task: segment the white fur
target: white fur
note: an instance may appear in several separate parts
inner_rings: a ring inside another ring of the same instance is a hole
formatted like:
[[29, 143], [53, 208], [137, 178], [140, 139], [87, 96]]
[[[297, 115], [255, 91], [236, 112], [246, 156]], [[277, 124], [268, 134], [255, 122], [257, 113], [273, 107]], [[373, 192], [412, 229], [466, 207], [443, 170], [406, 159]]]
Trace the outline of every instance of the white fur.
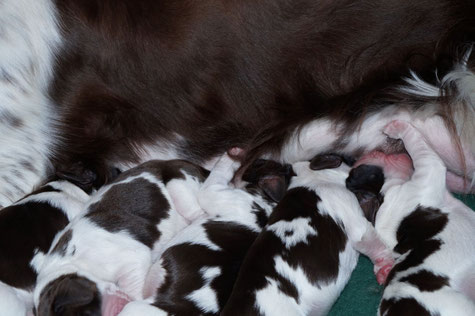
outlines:
[[38, 193], [38, 194], [31, 195], [15, 203], [15, 205], [21, 205], [30, 202], [46, 202], [55, 207], [63, 211], [70, 221], [84, 211], [85, 204], [89, 201], [90, 196], [77, 186], [67, 181], [55, 181], [47, 183], [47, 185], [61, 191], [59, 192], [54, 192], [54, 191]]
[[31, 310], [32, 304], [31, 294], [27, 293], [18, 293], [22, 290], [15, 289], [10, 286], [0, 282], [0, 311], [2, 316], [24, 316], [28, 315], [29, 311]]
[[[142, 291], [145, 280], [145, 276], [151, 264], [151, 252], [148, 247], [133, 238], [126, 232], [111, 233], [94, 224], [86, 218], [81, 217], [75, 220], [62, 231], [65, 232], [72, 228], [72, 237], [64, 256], [50, 251], [40, 262], [33, 262], [35, 268], [38, 272], [37, 285], [34, 292], [35, 307], [39, 302], [39, 295], [46, 285], [60, 276], [71, 273], [78, 273], [97, 283], [102, 293], [111, 284], [117, 284], [122, 291], [134, 299], [142, 299]], [[50, 249], [54, 249], [54, 243]]]
[[[261, 197], [253, 195], [244, 190], [231, 187], [230, 182], [239, 164], [234, 161], [225, 153], [218, 161], [213, 168], [197, 194], [197, 198], [205, 214], [193, 222], [179, 233], [168, 243], [164, 246], [160, 253], [174, 246], [183, 244], [202, 245], [214, 251], [222, 251], [222, 249], [208, 238], [205, 225], [211, 221], [233, 222], [246, 227], [252, 231], [259, 232], [260, 228], [256, 222], [256, 216], [252, 213], [254, 203], [260, 205], [268, 216], [272, 210], [272, 206]], [[219, 313], [219, 306], [217, 300], [217, 293], [210, 287], [210, 283], [223, 272], [219, 267], [204, 267], [199, 272], [206, 283], [200, 288], [187, 295], [186, 298], [203, 310], [212, 313]], [[145, 285], [148, 294], [159, 288], [165, 277], [159, 273], [168, 273], [163, 267], [163, 261], [159, 260], [153, 264], [150, 270], [148, 279]], [[135, 303], [123, 311], [119, 316], [137, 315], [144, 306], [144, 302], [136, 303]], [[155, 307], [158, 316], [162, 311]]]
[[[412, 156], [415, 171], [411, 179], [405, 183], [388, 187], [384, 202], [377, 214], [376, 223], [376, 229], [391, 248], [397, 244], [396, 235], [397, 229], [404, 218], [416, 209], [418, 205], [439, 209], [448, 216], [448, 222], [445, 228], [432, 238], [440, 239], [443, 243], [440, 249], [425, 259], [423, 263], [399, 274], [387, 287], [384, 292], [383, 299], [408, 297], [413, 297], [427, 309], [435, 314], [446, 315], [475, 315], [475, 304], [472, 300], [475, 287], [475, 282], [470, 285], [465, 281], [473, 282], [475, 273], [475, 244], [472, 239], [475, 234], [475, 213], [449, 193], [445, 186], [445, 167], [443, 162], [425, 142], [421, 134], [411, 125], [405, 124], [398, 129], [386, 130], [391, 137], [402, 138], [408, 152]], [[400, 278], [423, 269], [431, 271], [435, 274], [450, 278], [450, 287], [446, 286], [433, 292], [422, 292], [404, 282], [399, 282]], [[406, 256], [402, 255], [396, 261], [400, 262]]]
[[[318, 232], [317, 232], [309, 225], [310, 219], [308, 218], [297, 218], [290, 221], [280, 221], [273, 224], [267, 227], [266, 229], [273, 232], [277, 235], [286, 246], [287, 250], [299, 243], [303, 243], [308, 244], [308, 236], [317, 236]], [[294, 233], [290, 236], [286, 236], [285, 231], [291, 231]]]
[[[309, 162], [299, 162], [292, 165], [296, 176], [292, 178], [289, 189], [303, 187], [313, 191], [322, 199], [317, 205], [321, 214], [330, 216], [333, 220], [344, 228], [349, 240], [344, 251], [339, 254], [340, 263], [336, 280], [327, 284], [315, 284], [311, 282], [301, 267], [291, 265], [280, 256], [274, 258], [276, 272], [289, 281], [298, 289], [299, 301], [282, 293], [276, 280], [267, 278], [267, 285], [255, 293], [255, 303], [261, 315], [326, 315], [348, 281], [352, 272], [356, 265], [358, 257], [357, 250], [367, 255], [376, 263], [381, 258], [385, 264], [392, 262], [391, 254], [379, 238], [374, 229], [364, 217], [362, 211], [354, 194], [347, 190], [345, 184], [350, 168], [343, 164], [339, 168], [314, 171], [310, 169]], [[308, 243], [308, 236], [318, 236], [318, 232], [309, 224], [309, 218], [298, 218], [288, 221], [280, 221], [268, 226], [266, 230], [271, 231], [282, 240], [288, 250], [300, 243]], [[290, 236], [285, 236], [286, 229], [295, 232]], [[308, 254], [318, 260], [319, 253]], [[384, 264], [379, 263], [378, 268]]]
[[202, 309], [204, 312], [217, 313], [219, 312], [219, 309], [216, 292], [210, 287], [210, 283], [217, 277], [221, 274], [221, 269], [218, 267], [208, 267], [200, 269], [200, 272], [206, 284], [201, 288], [190, 293], [187, 298], [195, 303], [195, 305]]
[[[0, 206], [6, 206], [17, 200], [27, 193], [44, 178], [48, 164], [48, 159], [54, 144], [55, 133], [52, 122], [55, 118], [51, 103], [46, 95], [47, 87], [51, 78], [54, 59], [54, 54], [60, 46], [61, 40], [58, 28], [55, 8], [51, 0], [2, 0], [0, 4], [0, 23], [1, 27], [0, 42], [0, 180]], [[15, 118], [19, 126], [13, 126], [9, 123], [7, 118]]]
[[[47, 203], [61, 210], [67, 217], [70, 221], [84, 211], [84, 208], [89, 197], [85, 192], [75, 185], [65, 181], [55, 181], [45, 184], [61, 191], [59, 192], [43, 192], [28, 196], [13, 205], [20, 205], [31, 202]], [[33, 305], [33, 297], [30, 291], [14, 288], [0, 282], [0, 299], [0, 315], [10, 315], [9, 313], [13, 313], [12, 315], [22, 315], [30, 312]], [[32, 262], [39, 262], [44, 255], [41, 253], [33, 258]], [[24, 313], [19, 310], [25, 311]], [[31, 211], [34, 212], [33, 208]]]
[[[157, 260], [165, 249], [165, 245], [173, 244], [173, 239], [176, 234], [188, 226], [188, 222], [176, 209], [176, 202], [179, 201], [182, 212], [196, 201], [196, 196], [191, 200], [180, 201], [178, 197], [184, 193], [188, 194], [185, 198], [193, 197], [200, 190], [200, 180], [193, 177], [181, 170], [186, 179], [173, 179], [165, 186], [160, 177], [148, 171], [122, 179], [101, 188], [88, 202], [90, 206], [100, 202], [111, 188], [115, 186], [129, 183], [137, 179], [143, 179], [155, 185], [166, 199], [170, 206], [167, 218], [161, 220], [156, 227], [161, 236], [155, 242], [152, 250], [125, 231], [113, 232], [107, 231], [85, 217], [78, 217], [64, 229], [62, 234], [70, 230], [73, 234], [65, 254], [59, 254], [51, 251], [59, 241], [62, 235], [56, 236], [48, 254], [37, 254], [32, 263], [34, 267], [39, 273], [37, 286], [34, 293], [34, 300], [37, 307], [39, 303], [39, 295], [46, 285], [60, 276], [71, 273], [76, 273], [96, 283], [101, 293], [116, 288], [133, 300], [142, 300], [145, 294], [152, 292], [163, 281], [164, 275], [158, 275], [158, 280], [154, 280], [152, 284], [144, 283], [153, 261]], [[198, 233], [205, 243], [213, 244], [207, 238], [205, 232]], [[152, 276], [154, 271], [164, 273], [161, 269], [152, 269]], [[204, 214], [200, 207], [199, 211]]]

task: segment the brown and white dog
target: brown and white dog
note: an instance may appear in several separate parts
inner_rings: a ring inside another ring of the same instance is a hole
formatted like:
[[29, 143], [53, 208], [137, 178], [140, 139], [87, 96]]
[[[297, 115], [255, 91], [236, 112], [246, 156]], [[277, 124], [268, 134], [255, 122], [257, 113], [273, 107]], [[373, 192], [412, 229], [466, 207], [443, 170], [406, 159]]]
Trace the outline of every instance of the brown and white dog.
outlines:
[[445, 184], [446, 167], [441, 159], [428, 144], [420, 132], [412, 125], [403, 121], [396, 121], [391, 123], [384, 129], [384, 133], [393, 139], [401, 139], [412, 160], [406, 155], [386, 155], [382, 153], [371, 153], [363, 157], [357, 164], [377, 165], [383, 168], [386, 179], [382, 189], [384, 201], [376, 215], [375, 227], [386, 243], [393, 249], [396, 256], [395, 266], [388, 277], [379, 311], [381, 316], [402, 315], [475, 315], [475, 244], [472, 240], [475, 236], [475, 212], [451, 195]]
[[[201, 216], [201, 210], [198, 206], [196, 194], [207, 175], [207, 171], [196, 165], [182, 160], [162, 161], [153, 160], [140, 165], [119, 175], [115, 181], [101, 188], [90, 200], [86, 206], [86, 212], [72, 221], [54, 240], [47, 254], [38, 253], [31, 262], [38, 274], [37, 282], [34, 292], [34, 301], [37, 315], [99, 315], [110, 306], [120, 309], [129, 299], [143, 299], [143, 289], [148, 271], [152, 263], [165, 244], [169, 241], [195, 218]], [[122, 295], [113, 295], [121, 290]]]
[[51, 245], [56, 234], [62, 230], [69, 222], [83, 211], [89, 197], [83, 190], [74, 184], [63, 180], [55, 180], [42, 186], [26, 197], [1, 210], [0, 215], [0, 315], [5, 316], [22, 316], [31, 314], [33, 310], [33, 296], [32, 292], [36, 284], [37, 274], [30, 264], [36, 253], [41, 252], [47, 252]]
[[[467, 53], [474, 41], [475, 3], [469, 0], [380, 1], [376, 0], [334, 1], [303, 0], [296, 3], [285, 0], [247, 1], [129, 0], [3, 0], [0, 4], [1, 37], [0, 46], [0, 206], [7, 206], [27, 193], [48, 174], [55, 165], [81, 161], [105, 179], [104, 166], [115, 166], [124, 169], [153, 158], [161, 159], [184, 158], [203, 165], [232, 146], [249, 147], [249, 155], [273, 154], [275, 158], [291, 162], [309, 159], [318, 153], [329, 150], [357, 154], [383, 145], [384, 138], [370, 131], [378, 125], [402, 116], [414, 121], [427, 136], [440, 132], [432, 141], [452, 173], [454, 188], [467, 189], [459, 176], [465, 174], [473, 178], [474, 91], [473, 56]], [[457, 153], [465, 153], [465, 166]]]
[[[375, 266], [374, 270], [379, 283], [383, 283], [393, 264], [392, 254], [379, 237], [370, 222], [366, 220], [356, 197], [345, 185], [351, 168], [343, 162], [339, 155], [319, 155], [310, 162], [298, 162], [291, 165], [296, 174], [291, 180], [288, 191], [274, 209], [267, 225], [258, 237], [247, 254], [230, 297], [221, 315], [326, 315], [348, 281], [356, 265], [359, 252], [369, 256]], [[353, 185], [353, 189], [365, 190], [361, 182], [359, 186]]]
[[206, 215], [192, 223], [177, 235], [167, 244], [158, 261], [154, 264], [148, 277], [146, 291], [152, 296], [144, 301], [130, 302], [119, 315], [124, 316], [147, 315], [220, 315], [231, 293], [242, 262], [248, 250], [264, 226], [276, 203], [285, 193], [289, 180], [293, 173], [290, 165], [285, 166], [273, 161], [261, 160], [254, 162], [243, 176], [245, 186], [241, 188], [235, 187], [230, 183], [239, 164], [225, 154], [217, 163], [204, 183], [199, 193], [199, 201]]

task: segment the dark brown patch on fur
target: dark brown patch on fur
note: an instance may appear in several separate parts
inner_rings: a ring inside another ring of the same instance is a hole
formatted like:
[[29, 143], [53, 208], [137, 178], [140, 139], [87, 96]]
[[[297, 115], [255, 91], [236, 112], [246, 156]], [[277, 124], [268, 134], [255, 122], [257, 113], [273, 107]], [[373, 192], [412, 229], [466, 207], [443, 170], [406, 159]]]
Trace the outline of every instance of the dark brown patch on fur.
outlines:
[[45, 202], [37, 202], [35, 201], [7, 207], [1, 210], [0, 215], [0, 280], [7, 284], [18, 288], [29, 289], [35, 284], [37, 274], [31, 267], [29, 263], [33, 257], [36, 249], [46, 253], [49, 249], [55, 235], [69, 223], [68, 219], [64, 213], [59, 209]]
[[0, 111], [0, 122], [3, 124], [8, 124], [11, 128], [18, 129], [16, 128], [21, 128], [24, 124], [23, 120], [7, 110], [2, 110], [4, 111]]
[[55, 246], [52, 251], [52, 253], [57, 253], [64, 256], [66, 253], [68, 245], [72, 238], [72, 231], [73, 230], [69, 229], [62, 235]]
[[25, 169], [34, 173], [37, 173], [38, 171], [33, 165], [30, 161], [25, 160], [21, 160], [20, 162], [20, 166], [24, 169]]
[[310, 162], [310, 169], [314, 170], [331, 169], [339, 167], [342, 163], [343, 161], [340, 155], [334, 154], [322, 154], [314, 157]]
[[361, 165], [350, 171], [349, 175], [345, 182], [348, 189], [355, 194], [367, 220], [371, 222], [374, 226], [377, 212], [383, 201], [383, 196], [379, 193], [384, 183], [384, 174], [382, 168], [377, 166]]
[[139, 241], [151, 248], [154, 242], [161, 236], [156, 226], [161, 220], [169, 217], [170, 205], [158, 186], [142, 178], [138, 178], [130, 182], [115, 184], [104, 194], [101, 200], [91, 205], [85, 217], [97, 224], [108, 231], [112, 232], [127, 231]]
[[257, 190], [261, 195], [272, 203], [277, 202], [284, 196], [291, 179], [295, 174], [292, 169], [291, 165], [287, 164], [283, 164], [270, 160], [258, 159], [252, 163], [250, 167], [246, 170], [242, 176], [242, 180], [250, 183], [246, 186], [246, 190], [250, 192]]
[[73, 274], [68, 274], [60, 277], [54, 280], [45, 286], [40, 295], [39, 303], [36, 316], [74, 316], [78, 315], [101, 316], [101, 297], [99, 291], [94, 283], [83, 277]]
[[415, 273], [407, 276], [398, 280], [401, 282], [406, 282], [411, 284], [417, 287], [421, 291], [428, 291], [430, 292], [438, 290], [445, 286], [449, 286], [449, 282], [448, 278], [443, 276], [438, 275], [426, 270], [422, 270]]
[[164, 283], [159, 289], [154, 305], [174, 315], [192, 315], [205, 314], [202, 310], [186, 297], [191, 293], [201, 288], [205, 283], [200, 271], [203, 268], [212, 267], [218, 267], [222, 272], [211, 281], [210, 286], [217, 293], [218, 305], [221, 310], [226, 303], [231, 292], [242, 261], [248, 249], [256, 238], [257, 234], [243, 226], [230, 222], [224, 222], [209, 221], [204, 226], [209, 240], [222, 249], [221, 251], [216, 251], [202, 245], [185, 243], [173, 246], [166, 250], [163, 255], [163, 268], [167, 271]]
[[[278, 151], [291, 132], [316, 117], [329, 117], [347, 123], [353, 129], [365, 113], [378, 110], [395, 99], [396, 103], [407, 104], [399, 92], [391, 94], [393, 88], [411, 68], [422, 76], [433, 73], [437, 65], [450, 57], [452, 43], [463, 43], [474, 36], [466, 30], [473, 28], [474, 5], [469, 1], [457, 0], [398, 2], [359, 1], [355, 3], [302, 1], [297, 4], [286, 1], [243, 2], [225, 2], [155, 1], [97, 0], [85, 1], [64, 0], [56, 2], [65, 43], [58, 57], [50, 93], [61, 112], [61, 126], [65, 146], [59, 150], [57, 160], [69, 162], [79, 159], [99, 170], [116, 162], [137, 162], [140, 155], [139, 147], [169, 140], [179, 149], [179, 156], [199, 162], [220, 154], [232, 146], [249, 146], [249, 161], [265, 152]], [[174, 140], [178, 133], [184, 140]]]
[[416, 210], [404, 218], [399, 227], [396, 235], [398, 243], [395, 247], [394, 250], [399, 253], [404, 253], [419, 246], [422, 243], [429, 240], [442, 231], [445, 227], [448, 221], [447, 215], [439, 210], [437, 209], [419, 206]]
[[428, 257], [439, 249], [443, 242], [438, 239], [433, 238], [444, 229], [448, 221], [447, 215], [436, 209], [419, 206], [416, 210], [404, 218], [399, 227], [396, 234], [398, 243], [393, 250], [401, 254], [408, 252], [410, 253], [400, 262], [395, 265], [387, 277], [386, 284], [389, 284], [396, 275], [400, 272], [419, 265]]
[[307, 236], [307, 243], [299, 243], [289, 249], [285, 247], [280, 238], [271, 231], [264, 229], [249, 250], [244, 261], [229, 301], [221, 315], [241, 315], [256, 314], [254, 303], [254, 291], [264, 288], [267, 283], [267, 277], [275, 280], [279, 285], [279, 289], [287, 295], [299, 301], [298, 291], [292, 283], [287, 280], [275, 270], [274, 257], [278, 255], [292, 267], [302, 269], [311, 283], [316, 284], [326, 284], [333, 281], [338, 274], [339, 260], [339, 253], [345, 249], [347, 238], [341, 227], [328, 216], [321, 215], [317, 207], [317, 202], [321, 199], [313, 192], [304, 188], [293, 188], [288, 191], [284, 197], [275, 208], [269, 219], [268, 226], [281, 221], [291, 221], [298, 217], [310, 218], [310, 225], [317, 232], [317, 236]]
[[384, 300], [381, 302], [380, 309], [380, 315], [391, 316], [438, 316], [430, 313], [429, 311], [413, 298], [402, 298], [397, 300], [396, 299]]

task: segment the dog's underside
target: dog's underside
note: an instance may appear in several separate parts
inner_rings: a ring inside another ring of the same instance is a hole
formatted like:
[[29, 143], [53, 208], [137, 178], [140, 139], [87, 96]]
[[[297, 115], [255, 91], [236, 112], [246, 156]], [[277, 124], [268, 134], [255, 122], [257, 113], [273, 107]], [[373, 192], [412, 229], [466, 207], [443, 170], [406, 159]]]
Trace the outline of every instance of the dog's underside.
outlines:
[[[0, 50], [0, 204], [6, 206], [27, 193], [57, 167], [81, 161], [96, 173], [112, 165], [123, 169], [152, 158], [183, 158], [203, 164], [234, 145], [249, 148], [249, 158], [271, 152], [284, 160], [307, 159], [327, 149], [355, 154], [368, 149], [368, 142], [354, 143], [341, 130], [355, 131], [355, 126], [383, 108], [407, 110], [433, 116], [440, 114], [449, 124], [454, 117], [456, 125], [446, 124], [448, 135], [469, 135], [474, 129], [473, 74], [469, 71], [473, 61], [467, 52], [475, 37], [475, 2], [467, 0], [447, 0], [403, 2], [366, 0], [350, 1], [264, 1], [252, 2], [208, 0], [204, 1], [102, 0], [5, 0], [0, 3], [0, 20], [2, 27]], [[293, 144], [296, 128], [315, 122], [319, 128], [299, 150]], [[473, 174], [463, 163], [451, 169], [455, 175]], [[406, 89], [399, 87], [410, 74], [410, 69], [418, 75], [406, 80]], [[454, 71], [468, 75], [465, 81], [454, 75]], [[467, 146], [469, 157], [473, 158], [472, 143]], [[100, 174], [100, 179], [105, 182], [109, 174]], [[329, 123], [338, 123], [335, 131]], [[379, 139], [372, 147], [381, 146]]]

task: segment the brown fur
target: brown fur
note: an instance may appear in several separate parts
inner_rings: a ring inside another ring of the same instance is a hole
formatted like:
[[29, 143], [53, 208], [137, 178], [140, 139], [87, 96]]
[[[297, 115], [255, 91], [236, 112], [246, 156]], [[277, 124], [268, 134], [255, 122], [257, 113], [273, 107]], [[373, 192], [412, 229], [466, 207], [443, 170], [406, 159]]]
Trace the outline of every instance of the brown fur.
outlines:
[[[138, 162], [140, 155], [139, 147], [158, 142], [172, 142], [178, 149], [178, 156], [200, 163], [233, 146], [249, 147], [248, 161], [253, 161], [256, 156], [279, 148], [291, 132], [310, 120], [324, 116], [349, 124], [356, 124], [364, 114], [378, 109], [391, 100], [391, 88], [398, 84], [409, 68], [426, 77], [452, 57], [452, 46], [474, 39], [468, 30], [474, 27], [475, 4], [467, 0], [378, 1], [372, 0], [302, 1], [272, 0], [255, 1], [209, 0], [204, 1], [124, 0], [56, 0], [66, 43], [58, 58], [51, 94], [61, 113], [60, 128], [64, 140], [56, 154], [56, 164], [80, 160], [94, 171], [103, 170], [103, 166], [120, 162]], [[175, 132], [182, 136], [181, 140], [175, 139]]]

